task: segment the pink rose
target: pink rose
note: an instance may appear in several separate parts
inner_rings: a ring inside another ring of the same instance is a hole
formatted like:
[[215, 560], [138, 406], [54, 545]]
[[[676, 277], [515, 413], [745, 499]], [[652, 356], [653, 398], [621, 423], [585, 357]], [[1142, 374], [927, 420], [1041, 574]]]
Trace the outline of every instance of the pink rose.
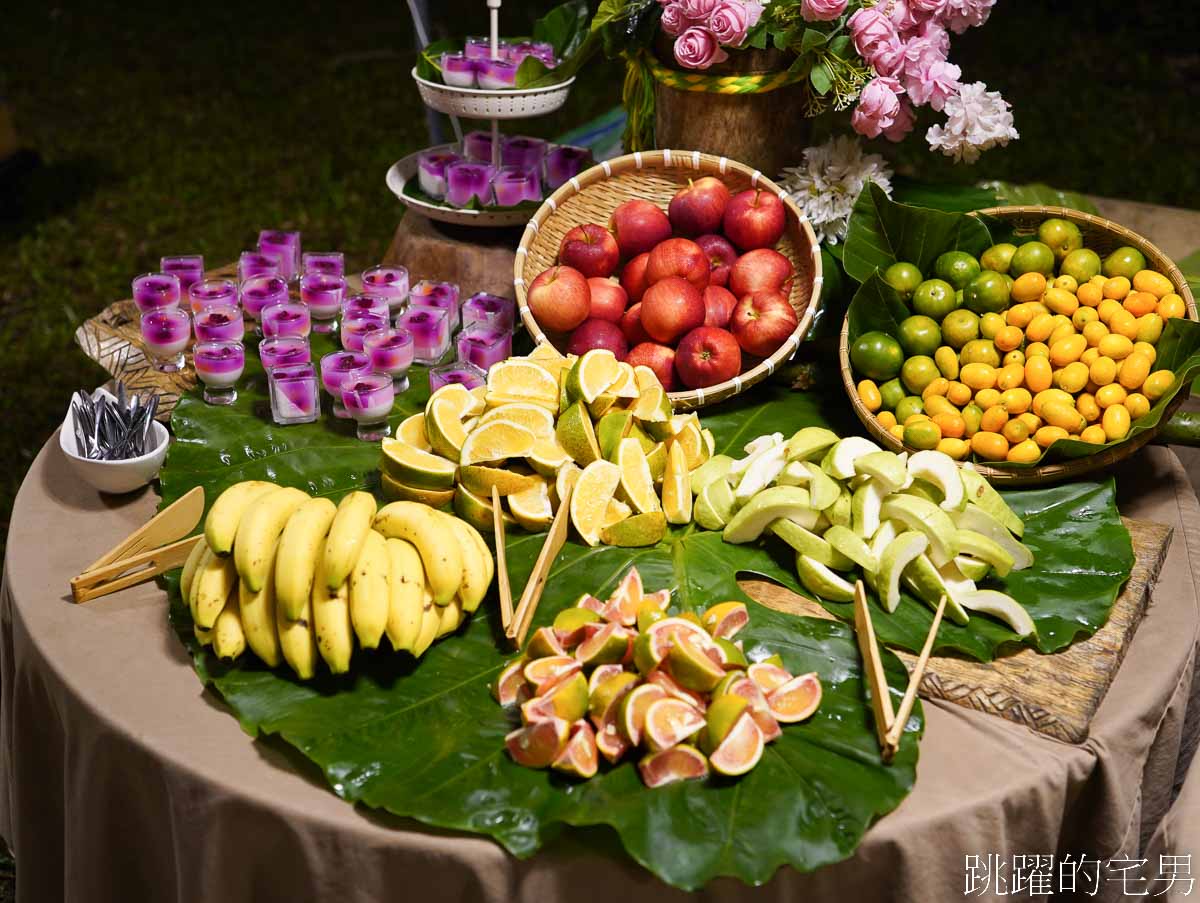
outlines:
[[801, 15], [803, 19], [810, 22], [817, 21], [831, 21], [836, 19], [844, 13], [848, 4], [848, 0], [801, 0]]
[[745, 5], [739, 0], [720, 0], [707, 25], [716, 39], [721, 45], [737, 47], [744, 41], [749, 27], [749, 13]]
[[713, 64], [725, 61], [729, 56], [720, 47], [712, 32], [705, 28], [693, 25], [676, 38], [674, 45], [674, 56], [680, 66], [693, 69], [706, 69]]
[[915, 121], [915, 117], [912, 104], [901, 98], [900, 107], [892, 124], [883, 130], [884, 137], [895, 143], [902, 141], [912, 130]]
[[897, 36], [896, 31], [890, 19], [876, 7], [860, 9], [849, 18], [848, 23], [855, 47], [858, 53], [868, 64], [872, 64], [880, 46], [885, 45]]
[[947, 55], [950, 47], [949, 33], [938, 20], [930, 19], [922, 23], [918, 30], [914, 39], [925, 41], [937, 48], [943, 60]]
[[895, 78], [883, 76], [874, 79], [865, 86], [859, 98], [851, 119], [852, 127], [859, 133], [869, 138], [874, 138], [894, 127], [903, 115], [900, 95], [905, 92], [899, 81]]
[[908, 5], [915, 16], [915, 17], [925, 19], [929, 18], [940, 17], [944, 10], [947, 0], [907, 0]]
[[665, 33], [672, 36], [676, 36], [680, 34], [691, 24], [691, 20], [686, 16], [680, 3], [676, 2], [669, 2], [664, 7], [661, 14], [660, 25]]
[[947, 0], [943, 13], [943, 17], [947, 26], [957, 34], [961, 34], [969, 28], [983, 25], [987, 20], [995, 0]]
[[917, 78], [906, 78], [906, 91], [916, 105], [927, 104], [937, 111], [941, 111], [947, 98], [959, 92], [961, 71], [959, 67], [945, 61], [935, 62], [919, 74]]
[[756, 0], [743, 0], [743, 6], [746, 8], [748, 20], [748, 27], [753, 28], [759, 21], [764, 10], [764, 5]]
[[901, 33], [912, 31], [919, 25], [919, 20], [924, 17], [916, 14], [907, 0], [893, 0], [888, 8], [891, 22], [897, 31]]
[[712, 14], [719, 4], [719, 0], [681, 0], [682, 12], [691, 19], [699, 21], [706, 21]]
[[906, 53], [905, 46], [898, 37], [894, 37], [888, 41], [880, 43], [876, 48], [874, 56], [870, 63], [878, 75], [898, 77], [903, 74], [906, 64]]

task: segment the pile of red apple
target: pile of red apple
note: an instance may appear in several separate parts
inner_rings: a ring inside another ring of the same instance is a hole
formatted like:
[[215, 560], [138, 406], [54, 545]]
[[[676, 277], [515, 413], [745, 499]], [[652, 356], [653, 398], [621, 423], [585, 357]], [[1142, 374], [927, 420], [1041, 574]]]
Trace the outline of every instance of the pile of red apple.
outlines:
[[607, 226], [589, 223], [571, 228], [560, 244], [557, 263], [532, 281], [528, 294], [529, 309], [542, 329], [565, 341], [568, 353], [579, 354], [596, 347], [611, 350], [619, 360], [653, 369], [666, 390], [705, 388], [730, 380], [775, 352], [795, 330], [799, 321], [788, 299], [794, 272], [789, 259], [774, 249], [785, 231], [786, 207], [774, 192], [750, 188], [733, 196], [720, 178], [701, 177], [676, 193], [666, 212], [647, 200], [633, 199], [616, 207]]

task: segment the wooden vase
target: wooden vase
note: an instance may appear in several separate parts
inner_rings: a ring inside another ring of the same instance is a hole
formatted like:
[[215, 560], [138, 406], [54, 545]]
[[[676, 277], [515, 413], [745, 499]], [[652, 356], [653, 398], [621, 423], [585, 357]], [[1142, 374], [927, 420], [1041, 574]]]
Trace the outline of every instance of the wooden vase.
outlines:
[[[727, 94], [680, 90], [655, 81], [655, 131], [657, 148], [697, 150], [743, 162], [772, 178], [778, 177], [783, 167], [799, 163], [803, 149], [811, 143], [812, 121], [804, 115], [806, 89], [803, 81], [767, 93]], [[706, 75], [741, 75], [775, 73], [786, 69], [792, 59], [781, 51], [749, 49], [729, 52], [729, 60], [702, 71]], [[679, 68], [673, 57], [671, 37], [660, 34], [654, 50], [664, 66]]]

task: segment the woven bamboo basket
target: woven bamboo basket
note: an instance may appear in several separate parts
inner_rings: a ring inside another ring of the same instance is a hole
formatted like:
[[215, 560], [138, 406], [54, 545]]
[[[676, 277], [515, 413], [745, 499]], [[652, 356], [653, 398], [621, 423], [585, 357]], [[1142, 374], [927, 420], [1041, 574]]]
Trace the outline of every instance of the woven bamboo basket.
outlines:
[[775, 353], [733, 379], [707, 388], [669, 393], [675, 410], [692, 410], [731, 398], [764, 379], [791, 357], [813, 323], [823, 279], [819, 245], [806, 217], [780, 187], [757, 171], [732, 160], [691, 151], [658, 150], [631, 154], [600, 163], [564, 184], [544, 202], [526, 226], [515, 259], [514, 280], [517, 303], [525, 325], [537, 342], [550, 342], [565, 351], [565, 335], [547, 335], [536, 322], [527, 304], [527, 288], [536, 276], [555, 263], [562, 239], [572, 227], [587, 223], [606, 224], [615, 207], [633, 198], [648, 199], [665, 210], [676, 191], [701, 174], [720, 177], [733, 193], [754, 187], [777, 193], [789, 213], [785, 234], [776, 248], [793, 264], [795, 274], [789, 298], [799, 320], [796, 330]]
[[[1188, 317], [1197, 320], [1196, 303], [1188, 283], [1175, 263], [1150, 241], [1120, 225], [1096, 216], [1059, 206], [1011, 206], [983, 209], [972, 215], [1002, 220], [1010, 224], [1018, 235], [1034, 235], [1042, 220], [1052, 217], [1063, 218], [1076, 224], [1082, 232], [1085, 246], [1094, 249], [1102, 258], [1120, 246], [1136, 247], [1145, 257], [1149, 267], [1167, 276], [1185, 303]], [[1154, 438], [1162, 424], [1166, 422], [1188, 396], [1187, 391], [1179, 391], [1167, 406], [1157, 428], [1146, 430], [1131, 438], [1082, 458], [1057, 461], [1030, 467], [1010, 467], [974, 462], [973, 466], [991, 482], [1011, 486], [1046, 484], [1066, 480], [1107, 468], [1128, 457]], [[840, 331], [839, 362], [844, 385], [854, 411], [873, 438], [884, 447], [896, 451], [915, 451], [883, 429], [858, 398], [855, 381], [849, 359], [849, 320], [847, 316]]]

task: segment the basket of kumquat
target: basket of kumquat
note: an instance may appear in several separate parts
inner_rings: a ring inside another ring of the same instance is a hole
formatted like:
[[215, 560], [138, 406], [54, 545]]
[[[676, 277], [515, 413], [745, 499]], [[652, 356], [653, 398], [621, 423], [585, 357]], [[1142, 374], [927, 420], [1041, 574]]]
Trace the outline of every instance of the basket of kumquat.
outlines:
[[976, 256], [966, 250], [950, 249], [936, 257], [928, 273], [903, 260], [879, 272], [878, 299], [856, 296], [841, 333], [840, 358], [843, 380], [856, 413], [877, 442], [895, 451], [935, 448], [973, 465], [992, 481], [1013, 484], [1045, 483], [1100, 469], [1127, 457], [1151, 439], [1189, 393], [1183, 390], [1200, 371], [1200, 326], [1192, 293], [1180, 270], [1157, 247], [1129, 230], [1095, 216], [1056, 207], [1007, 207], [978, 211], [996, 242]]

